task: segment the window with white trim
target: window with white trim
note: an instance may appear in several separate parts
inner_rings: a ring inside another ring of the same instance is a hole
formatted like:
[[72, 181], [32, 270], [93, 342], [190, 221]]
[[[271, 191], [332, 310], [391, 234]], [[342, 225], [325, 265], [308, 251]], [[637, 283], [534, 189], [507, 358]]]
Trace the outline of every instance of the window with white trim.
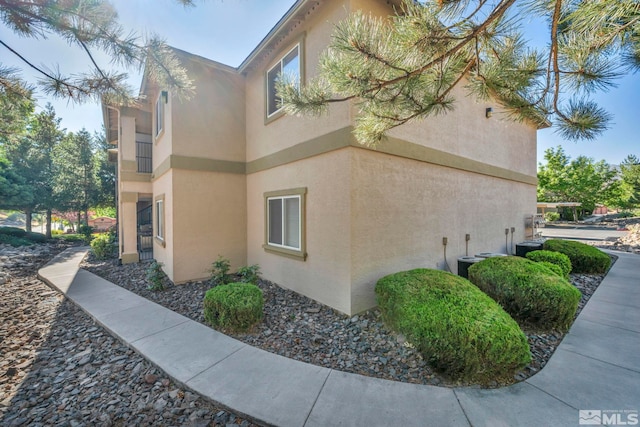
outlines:
[[163, 241], [165, 236], [165, 226], [164, 221], [165, 216], [164, 209], [164, 199], [160, 198], [155, 201], [155, 205], [156, 233], [156, 238]]
[[287, 256], [306, 259], [305, 236], [305, 205], [306, 187], [287, 190], [265, 193], [265, 250]]
[[166, 92], [161, 91], [158, 96], [155, 106], [155, 137], [159, 136], [163, 129], [164, 123], [164, 107], [166, 96]]
[[268, 198], [268, 213], [269, 221], [268, 244], [275, 245], [296, 250], [300, 249], [301, 222], [300, 213], [300, 195], [294, 196]]
[[276, 88], [276, 84], [280, 77], [284, 75], [289, 79], [293, 79], [298, 86], [301, 80], [300, 44], [298, 44], [284, 55], [274, 66], [267, 71], [266, 80], [267, 102], [266, 100], [267, 110], [267, 118], [270, 118], [281, 110], [281, 100], [277, 95]]

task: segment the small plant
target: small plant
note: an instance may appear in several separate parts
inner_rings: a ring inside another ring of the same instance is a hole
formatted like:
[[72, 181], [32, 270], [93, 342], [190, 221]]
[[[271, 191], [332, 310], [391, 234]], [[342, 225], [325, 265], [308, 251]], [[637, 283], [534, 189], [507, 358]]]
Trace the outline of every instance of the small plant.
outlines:
[[256, 264], [254, 265], [242, 267], [238, 270], [237, 274], [239, 277], [241, 282], [254, 284], [255, 285], [257, 284], [259, 277], [260, 269], [259, 265]]
[[150, 282], [148, 289], [154, 291], [160, 291], [165, 289], [165, 285], [166, 275], [162, 269], [163, 264], [158, 262], [155, 259], [149, 266], [146, 270], [146, 279]]
[[117, 247], [115, 243], [115, 235], [112, 233], [103, 233], [94, 238], [91, 242], [91, 246], [94, 256], [98, 259], [105, 259], [114, 257], [117, 253]]
[[226, 284], [230, 279], [230, 275], [228, 274], [230, 269], [230, 261], [219, 254], [217, 261], [213, 262], [212, 267], [210, 271], [211, 275], [211, 280], [215, 285]]
[[205, 320], [212, 326], [239, 332], [246, 332], [263, 319], [263, 307], [264, 303], [262, 291], [257, 286], [246, 283], [231, 283], [224, 285], [215, 287], [206, 292], [203, 304]]
[[567, 277], [571, 271], [572, 265], [569, 257], [564, 254], [563, 253], [545, 250], [538, 250], [536, 251], [528, 252], [525, 257], [535, 262], [546, 262], [558, 265], [561, 270], [561, 275]]
[[544, 215], [545, 220], [549, 222], [558, 221], [560, 218], [560, 214], [557, 212], [546, 212]]

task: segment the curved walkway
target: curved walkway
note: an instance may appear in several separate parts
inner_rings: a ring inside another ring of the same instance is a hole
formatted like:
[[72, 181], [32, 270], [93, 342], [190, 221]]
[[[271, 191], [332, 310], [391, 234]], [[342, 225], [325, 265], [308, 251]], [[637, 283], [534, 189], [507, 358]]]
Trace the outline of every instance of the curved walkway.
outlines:
[[179, 383], [233, 410], [261, 423], [280, 426], [470, 426], [579, 426], [579, 410], [640, 411], [640, 256], [618, 253], [619, 258], [544, 369], [526, 381], [502, 389], [448, 388], [401, 383], [346, 373], [293, 360], [249, 346], [143, 298], [78, 267], [86, 252], [85, 247], [64, 251], [38, 272], [40, 277], [65, 295], [113, 334], [160, 368]]

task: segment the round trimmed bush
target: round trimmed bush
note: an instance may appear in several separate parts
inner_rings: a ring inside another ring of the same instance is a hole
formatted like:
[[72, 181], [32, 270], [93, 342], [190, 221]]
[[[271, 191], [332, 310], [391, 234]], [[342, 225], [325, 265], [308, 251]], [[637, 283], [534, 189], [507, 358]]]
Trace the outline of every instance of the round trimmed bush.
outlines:
[[24, 246], [28, 246], [33, 245], [33, 242], [23, 237], [19, 237], [9, 234], [4, 234], [0, 233], [0, 244], [6, 244], [10, 245], [14, 247]]
[[544, 246], [545, 250], [558, 252], [566, 255], [570, 260], [572, 267], [572, 272], [577, 273], [586, 273], [601, 274], [606, 273], [611, 264], [611, 260], [609, 256], [597, 248], [576, 241], [552, 239], [545, 241]]
[[533, 261], [538, 263], [539, 265], [547, 267], [552, 272], [557, 275], [566, 278], [562, 269], [559, 265], [546, 261]]
[[222, 285], [215, 287], [206, 292], [204, 300], [204, 316], [206, 321], [212, 326], [218, 328], [228, 329], [232, 331], [245, 332], [261, 321], [263, 317], [263, 307], [264, 303], [262, 291], [256, 285], [245, 283], [229, 283], [231, 284]]
[[576, 312], [581, 293], [563, 277], [556, 274], [545, 266], [527, 259], [519, 257], [499, 257], [487, 259], [471, 266], [469, 270], [469, 280], [495, 300], [510, 314], [516, 319], [540, 328], [566, 330], [570, 325]]
[[40, 243], [44, 243], [48, 240], [45, 234], [34, 232], [26, 232], [25, 237], [27, 239], [33, 242]]
[[550, 263], [555, 264], [560, 267], [561, 271], [560, 275], [567, 276], [571, 272], [572, 266], [571, 262], [568, 256], [563, 253], [545, 250], [538, 250], [536, 251], [528, 252], [525, 257], [535, 262], [546, 262]]
[[8, 235], [16, 237], [24, 238], [27, 232], [23, 229], [15, 227], [3, 226], [4, 227], [0, 227], [0, 234]]
[[421, 353], [423, 357], [431, 366], [456, 378], [483, 382], [511, 376], [514, 372], [529, 363], [531, 358], [526, 337], [517, 324], [499, 305], [464, 278], [443, 271], [426, 269], [416, 269], [386, 276], [378, 281], [375, 289], [379, 306], [386, 324], [393, 330], [403, 334]]

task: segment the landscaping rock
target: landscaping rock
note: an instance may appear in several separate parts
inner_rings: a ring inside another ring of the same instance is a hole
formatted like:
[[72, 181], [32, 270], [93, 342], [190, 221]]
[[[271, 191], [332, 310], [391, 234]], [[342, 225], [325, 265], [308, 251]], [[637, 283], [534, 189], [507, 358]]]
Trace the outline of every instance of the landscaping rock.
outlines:
[[[264, 298], [264, 320], [248, 333], [230, 335], [248, 344], [276, 354], [324, 367], [369, 376], [410, 383], [453, 386], [462, 384], [451, 380], [430, 368], [416, 349], [401, 336], [393, 335], [385, 326], [377, 309], [367, 311], [351, 318], [292, 291], [284, 289], [269, 281], [260, 280], [258, 286], [262, 289]], [[99, 261], [90, 258], [83, 263], [82, 267], [133, 292], [205, 325], [203, 306], [204, 295], [211, 285], [208, 281], [191, 282], [179, 285], [170, 285], [163, 291], [150, 291], [145, 276], [145, 270], [149, 263], [118, 265], [117, 261]], [[523, 378], [528, 378], [544, 366], [557, 347], [563, 336], [560, 332], [548, 334], [525, 330], [532, 353], [532, 362], [520, 372]], [[572, 275], [570, 280], [583, 294], [578, 309], [578, 313], [601, 281], [604, 275]]]
[[[216, 416], [222, 410], [206, 400], [179, 387], [148, 362], [113, 337], [73, 304], [36, 278], [36, 269], [66, 247], [53, 244], [22, 248], [6, 248], [0, 244], [0, 256], [10, 253], [13, 261], [17, 257], [30, 258], [30, 263], [11, 262], [12, 267], [1, 267], [11, 275], [12, 280], [0, 285], [0, 355], [0, 425], [5, 426], [109, 426], [113, 425], [168, 426], [189, 425], [190, 419], [197, 419], [200, 425], [221, 426], [226, 424], [216, 421]], [[236, 415], [236, 422], [254, 426], [250, 422]], [[152, 384], [145, 380], [154, 376]]]

